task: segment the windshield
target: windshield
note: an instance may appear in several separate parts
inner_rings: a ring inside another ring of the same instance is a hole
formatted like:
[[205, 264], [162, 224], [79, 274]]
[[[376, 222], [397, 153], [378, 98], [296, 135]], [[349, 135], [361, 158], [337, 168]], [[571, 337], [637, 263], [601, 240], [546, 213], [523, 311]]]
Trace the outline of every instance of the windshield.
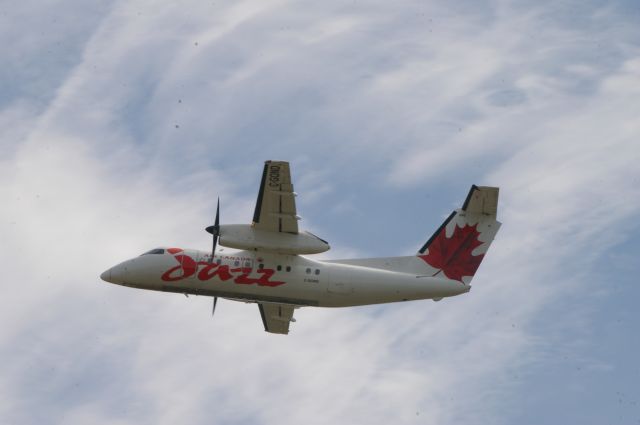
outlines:
[[165, 250], [161, 248], [156, 248], [144, 253], [144, 254], [141, 255], [159, 254], [164, 254], [164, 252]]

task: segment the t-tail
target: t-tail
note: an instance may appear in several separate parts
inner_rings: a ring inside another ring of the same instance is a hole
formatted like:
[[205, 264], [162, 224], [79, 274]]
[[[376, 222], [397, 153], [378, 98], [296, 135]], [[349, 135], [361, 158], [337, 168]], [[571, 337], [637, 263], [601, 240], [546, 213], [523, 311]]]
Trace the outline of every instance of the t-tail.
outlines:
[[468, 285], [477, 271], [501, 225], [496, 219], [499, 189], [495, 187], [474, 186], [473, 184], [462, 207], [452, 212], [443, 223], [420, 249], [416, 256], [337, 260], [331, 262], [374, 268], [411, 274], [422, 277], [427, 276], [441, 277]]
[[495, 187], [476, 186], [473, 184], [461, 209], [454, 210], [417, 253], [417, 257], [423, 262], [420, 267], [424, 270], [424, 275], [443, 277], [461, 282], [468, 286], [478, 269], [500, 227], [501, 223], [496, 220], [499, 188]]

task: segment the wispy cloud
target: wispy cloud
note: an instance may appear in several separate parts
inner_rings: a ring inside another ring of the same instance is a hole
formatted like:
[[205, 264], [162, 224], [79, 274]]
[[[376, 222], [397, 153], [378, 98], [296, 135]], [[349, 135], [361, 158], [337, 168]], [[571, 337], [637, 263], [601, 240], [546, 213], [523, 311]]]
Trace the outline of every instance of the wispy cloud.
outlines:
[[[518, 398], [519, 382], [511, 372], [544, 358], [544, 338], [531, 330], [546, 306], [569, 293], [591, 270], [593, 260], [627, 238], [639, 209], [636, 103], [640, 70], [635, 21], [624, 16], [624, 5], [565, 10], [561, 6], [494, 3], [453, 7], [448, 4], [303, 4], [247, 1], [233, 4], [197, 3], [112, 2], [79, 13], [63, 27], [51, 24], [33, 9], [14, 8], [4, 33], [22, 34], [19, 45], [2, 47], [6, 57], [15, 58], [10, 73], [0, 74], [3, 87], [16, 83], [21, 90], [4, 90], [0, 121], [4, 156], [1, 160], [0, 254], [6, 260], [1, 290], [0, 416], [6, 423], [300, 423], [500, 423]], [[210, 223], [216, 196], [222, 196], [225, 222], [249, 221], [263, 159], [291, 159], [306, 226], [334, 233], [335, 253], [368, 255], [380, 243], [402, 252], [417, 236], [397, 234], [425, 223], [392, 223], [397, 211], [393, 196], [411, 198], [421, 215], [445, 213], [462, 199], [470, 182], [500, 185], [502, 230], [469, 295], [436, 303], [421, 302], [343, 310], [301, 309], [288, 338], [263, 334], [256, 306], [223, 302], [213, 321], [208, 319], [209, 299], [116, 288], [97, 281], [102, 269], [154, 246], [168, 244], [207, 248], [209, 241], [201, 229]], [[55, 28], [69, 55], [56, 54], [55, 73], [20, 76], [17, 69], [46, 69], [48, 59], [38, 59], [48, 44], [20, 28], [21, 15], [30, 27]], [[359, 242], [348, 240], [352, 226], [367, 226], [367, 219], [379, 224]], [[376, 206], [357, 215], [363, 204]], [[62, 2], [64, 11], [78, 5]], [[424, 199], [426, 190], [439, 196]]]

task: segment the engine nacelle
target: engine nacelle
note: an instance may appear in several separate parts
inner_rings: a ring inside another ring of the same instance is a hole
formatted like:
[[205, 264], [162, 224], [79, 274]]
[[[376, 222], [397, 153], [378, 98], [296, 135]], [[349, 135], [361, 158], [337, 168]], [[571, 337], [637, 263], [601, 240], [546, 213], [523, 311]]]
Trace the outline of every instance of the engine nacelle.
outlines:
[[327, 251], [331, 248], [328, 243], [309, 232], [302, 231], [297, 234], [269, 232], [256, 229], [250, 225], [239, 224], [235, 225], [220, 225], [220, 231], [219, 244], [226, 247], [238, 249], [251, 250], [260, 250], [276, 252], [286, 254], [314, 254]]

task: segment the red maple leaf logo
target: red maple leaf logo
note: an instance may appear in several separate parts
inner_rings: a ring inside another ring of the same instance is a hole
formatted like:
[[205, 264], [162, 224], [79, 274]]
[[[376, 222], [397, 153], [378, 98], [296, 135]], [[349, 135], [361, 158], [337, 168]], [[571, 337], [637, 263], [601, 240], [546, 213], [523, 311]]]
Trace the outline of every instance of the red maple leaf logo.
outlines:
[[450, 238], [446, 238], [446, 230], [444, 227], [428, 247], [428, 254], [418, 256], [431, 266], [440, 270], [434, 276], [442, 271], [448, 278], [462, 282], [462, 276], [473, 276], [477, 270], [485, 254], [474, 256], [471, 254], [474, 249], [483, 244], [478, 239], [479, 233], [476, 228], [477, 224], [472, 226], [466, 225], [462, 227], [455, 226], [453, 234]]

